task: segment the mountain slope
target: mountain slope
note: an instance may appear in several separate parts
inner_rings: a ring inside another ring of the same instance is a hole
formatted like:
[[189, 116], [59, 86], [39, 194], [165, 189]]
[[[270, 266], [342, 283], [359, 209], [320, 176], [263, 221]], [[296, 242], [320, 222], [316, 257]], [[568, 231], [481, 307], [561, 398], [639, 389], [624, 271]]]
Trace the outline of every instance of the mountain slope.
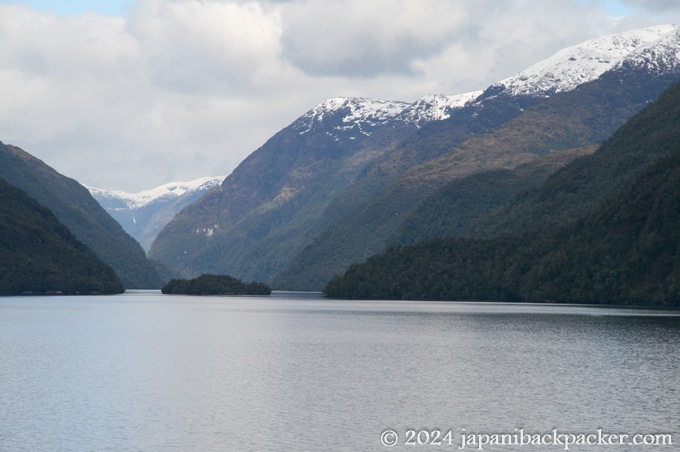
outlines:
[[[456, 162], [454, 149], [472, 138], [487, 134], [523, 116], [527, 110], [575, 89], [573, 81], [565, 78], [555, 65], [559, 63], [565, 71], [579, 73], [579, 80], [586, 82], [596, 79], [632, 52], [678, 30], [672, 26], [663, 26], [623, 34], [573, 48], [548, 65], [536, 66], [519, 75], [515, 81], [504, 81], [482, 92], [450, 97], [426, 97], [412, 104], [361, 99], [331, 99], [314, 108], [277, 134], [245, 160], [223, 183], [221, 187], [185, 209], [159, 234], [149, 252], [150, 256], [188, 276], [209, 272], [230, 273], [242, 279], [270, 281], [322, 233], [347, 216], [362, 211], [389, 214], [393, 203], [400, 215], [406, 215], [428, 194], [453, 178], [492, 168], [512, 168], [535, 158], [561, 139], [560, 150], [592, 144], [592, 140], [559, 137], [551, 142], [528, 146], [517, 136], [513, 147], [499, 150], [479, 145], [474, 155], [458, 151], [463, 162]], [[421, 183], [404, 178], [414, 190], [389, 196], [396, 180], [415, 166], [452, 155], [451, 168], [437, 169]], [[367, 252], [379, 251], [399, 223], [388, 223], [386, 228], [377, 220], [365, 223], [375, 226], [366, 236], [369, 246], [360, 245]], [[614, 112], [610, 132], [634, 112]], [[360, 256], [353, 251], [341, 268]], [[363, 236], [364, 230], [357, 230], [355, 235]], [[317, 287], [325, 282], [316, 280]], [[376, 203], [368, 204], [375, 197]]]
[[429, 97], [413, 104], [342, 98], [328, 100], [308, 112], [274, 136], [246, 159], [224, 181], [219, 189], [209, 192], [198, 202], [186, 208], [158, 235], [149, 252], [149, 256], [181, 272], [185, 277], [203, 273], [228, 273], [247, 280], [268, 280], [273, 273], [277, 272], [308, 238], [307, 233], [316, 222], [332, 198], [356, 179], [368, 163], [390, 150], [433, 118], [443, 117], [471, 96], [464, 95], [452, 97]]
[[[423, 220], [417, 207], [440, 189], [447, 190], [444, 184], [473, 173], [496, 168], [511, 169], [545, 154], [599, 144], [639, 110], [652, 101], [667, 87], [680, 77], [679, 63], [680, 33], [675, 29], [648, 46], [644, 44], [613, 64], [608, 59], [607, 66], [613, 68], [591, 81], [566, 92], [558, 92], [541, 102], [530, 106], [501, 126], [467, 140], [449, 151], [446, 155], [430, 160], [407, 171], [383, 191], [321, 232], [273, 281], [276, 288], [319, 289], [333, 276], [344, 271], [350, 264], [361, 261], [395, 243], [413, 243], [422, 237], [421, 232], [429, 227]], [[459, 222], [457, 228], [449, 229], [450, 237], [470, 233], [482, 237], [498, 234], [513, 228], [491, 225], [469, 224], [464, 221], [481, 221], [463, 211], [443, 210], [437, 213], [431, 211], [427, 218], [432, 223], [450, 223], [449, 218], [455, 217]], [[501, 92], [528, 90], [527, 86], [520, 90], [513, 80], [499, 83]], [[587, 207], [600, 200], [607, 190], [592, 191], [589, 201], [580, 206]], [[475, 176], [490, 184], [498, 173]], [[533, 217], [513, 230], [521, 230], [539, 220]], [[512, 214], [500, 212], [497, 221], [510, 221]], [[560, 213], [565, 219], [574, 219], [566, 209]], [[525, 72], [518, 79], [531, 79]], [[412, 237], [407, 236], [405, 227], [413, 233]], [[465, 203], [449, 207], [463, 208]]]
[[[387, 172], [395, 176], [427, 161], [441, 157], [445, 158], [444, 164], [460, 167], [459, 156], [450, 154], [451, 149], [470, 139], [485, 135], [519, 116], [526, 118], [525, 123], [542, 118], [542, 112], [530, 118], [524, 114], [526, 109], [538, 104], [558, 93], [567, 93], [597, 80], [623, 66], [633, 70], [633, 63], [649, 67], [638, 67], [640, 73], [661, 75], [676, 72], [680, 42], [680, 28], [673, 25], [662, 25], [599, 38], [567, 48], [513, 76], [492, 85], [485, 90], [475, 99], [449, 114], [445, 120], [429, 123], [416, 134], [403, 142], [399, 147], [372, 165], [371, 176]], [[539, 133], [546, 136], [545, 141], [532, 144], [533, 148], [548, 148], [552, 145], [557, 145], [556, 149], [565, 149], [584, 146], [584, 142], [573, 142], [578, 130], [563, 131], [556, 135], [546, 134], [563, 119], [558, 113], [557, 123], [547, 120], [546, 127], [538, 127], [528, 133]], [[654, 99], [667, 85], [651, 94], [645, 92], [641, 93], [642, 102], [648, 102]], [[623, 122], [617, 122], [609, 125], [609, 132], [598, 136], [601, 141]], [[494, 148], [504, 141], [493, 140], [483, 144], [486, 150]], [[599, 111], [592, 115], [600, 122], [609, 117]], [[636, 107], [627, 117], [640, 109]], [[595, 106], [600, 99], [593, 99]], [[610, 105], [616, 99], [608, 99]], [[454, 162], [445, 162], [452, 157]], [[537, 150], [529, 148], [528, 153]]]
[[428, 239], [451, 237], [479, 236], [478, 221], [511, 203], [518, 194], [542, 183], [557, 170], [578, 157], [590, 154], [596, 150], [596, 145], [577, 149], [551, 153], [526, 164], [521, 165], [512, 170], [503, 169], [477, 173], [470, 176], [451, 181], [421, 202], [409, 216], [401, 222], [395, 232], [386, 242], [391, 246], [401, 246], [411, 244]]
[[648, 107], [645, 115], [637, 115], [605, 142], [600, 150], [588, 159], [577, 160], [568, 168], [557, 172], [539, 189], [529, 190], [516, 199], [504, 209], [476, 224], [478, 235], [496, 235], [527, 230], [538, 225], [549, 227], [569, 222], [591, 209], [635, 175], [639, 171], [660, 156], [676, 150], [678, 145], [678, 138], [672, 129], [675, 125], [665, 126], [677, 113], [672, 96], [664, 96]]
[[39, 294], [105, 294], [120, 293], [124, 291], [123, 285], [113, 270], [105, 264], [73, 236], [67, 227], [59, 223], [54, 215], [31, 198], [23, 191], [7, 183], [4, 179], [0, 178], [0, 295]]
[[443, 188], [428, 197], [429, 187], [389, 190], [373, 199], [367, 205], [328, 227], [273, 280], [276, 287], [288, 289], [309, 290], [319, 290], [335, 275], [341, 273], [352, 263], [361, 261], [391, 245], [401, 245], [413, 243], [426, 238], [461, 236], [467, 235], [473, 221], [510, 202], [512, 196], [526, 187], [538, 184], [558, 168], [580, 155], [592, 152], [595, 148], [583, 148], [540, 157], [513, 170], [501, 169], [477, 173], [453, 181]]
[[122, 226], [124, 230], [138, 241], [144, 249], [148, 250], [159, 231], [184, 207], [196, 201], [209, 190], [218, 186], [225, 177], [204, 177], [193, 181], [168, 183], [155, 188], [135, 193], [113, 190], [108, 190], [92, 187], [86, 187], [103, 208]]
[[[680, 83], [676, 83], [663, 93], [658, 100], [625, 124], [596, 152], [566, 166], [535, 191], [534, 204], [545, 218], [557, 217], [565, 208], [583, 212], [578, 219], [562, 226], [546, 227], [546, 223], [536, 223], [533, 230], [491, 239], [446, 239], [424, 242], [370, 258], [365, 264], [353, 265], [343, 277], [335, 278], [325, 289], [331, 297], [379, 298], [476, 299], [515, 301], [552, 301], [609, 304], [680, 305], [680, 110]], [[603, 188], [610, 194], [583, 211], [581, 205], [593, 192]], [[539, 200], [553, 200], [550, 207]]]
[[162, 281], [153, 264], [145, 258], [144, 252], [136, 241], [123, 231], [122, 227], [98, 204], [86, 189], [74, 180], [61, 175], [43, 162], [17, 147], [0, 143], [0, 176], [13, 185], [25, 191], [42, 205], [52, 211], [60, 222], [67, 226], [77, 238], [95, 252], [95, 254], [116, 271], [126, 288], [159, 288]]

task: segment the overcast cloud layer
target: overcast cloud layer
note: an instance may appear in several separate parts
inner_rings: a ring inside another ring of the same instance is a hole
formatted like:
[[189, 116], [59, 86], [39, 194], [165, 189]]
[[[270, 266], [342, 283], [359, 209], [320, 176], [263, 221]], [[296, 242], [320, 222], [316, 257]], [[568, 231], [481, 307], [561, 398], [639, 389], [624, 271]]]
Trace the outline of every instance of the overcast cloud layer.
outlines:
[[327, 97], [355, 96], [412, 101], [426, 94], [458, 94], [479, 89], [512, 75], [560, 49], [598, 36], [663, 23], [680, 23], [680, 7], [675, 0], [622, 0], [618, 2], [635, 8], [627, 18], [611, 18], [603, 0], [301, 0], [239, 1], [201, 0], [135, 0], [122, 18], [95, 14], [58, 15], [19, 4], [0, 3], [0, 141], [19, 146], [66, 175], [88, 185], [136, 192], [172, 181], [229, 173], [248, 155], [281, 129]]

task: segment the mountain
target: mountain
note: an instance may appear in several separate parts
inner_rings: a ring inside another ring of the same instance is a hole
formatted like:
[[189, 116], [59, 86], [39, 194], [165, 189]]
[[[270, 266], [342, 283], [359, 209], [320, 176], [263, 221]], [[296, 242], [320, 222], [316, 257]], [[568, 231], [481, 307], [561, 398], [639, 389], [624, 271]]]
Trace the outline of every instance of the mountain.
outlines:
[[334, 275], [353, 263], [384, 249], [389, 238], [421, 201], [451, 180], [487, 170], [516, 168], [547, 153], [597, 145], [678, 77], [675, 52], [680, 48], [678, 27], [667, 25], [629, 32], [592, 41], [561, 51], [555, 56], [485, 90], [458, 96], [427, 96], [414, 103], [339, 98], [323, 102], [271, 138], [245, 160], [219, 187], [182, 211], [159, 234], [148, 255], [189, 277], [202, 273], [228, 273], [243, 279], [273, 282], [275, 288], [318, 289]]
[[328, 203], [342, 187], [346, 187], [358, 177], [367, 163], [389, 150], [428, 121], [445, 116], [472, 95], [453, 96], [429, 96], [415, 103], [373, 101], [366, 99], [332, 99], [311, 110], [269, 140], [240, 164], [224, 181], [220, 187], [207, 193], [200, 201], [187, 207], [162, 230], [149, 251], [149, 256], [189, 277], [204, 273], [218, 273], [231, 274], [247, 280], [268, 280], [298, 249]]
[[109, 190], [92, 187], [86, 187], [103, 208], [122, 226], [124, 230], [138, 241], [147, 252], [158, 233], [182, 208], [198, 200], [206, 192], [220, 184], [224, 177], [205, 177], [186, 182], [172, 182], [155, 188], [134, 193], [116, 190]]
[[[458, 220], [458, 227], [432, 235], [424, 230], [428, 228], [417, 208], [449, 183], [456, 184], [456, 180], [471, 174], [488, 184], [498, 173], [483, 175], [484, 171], [499, 169], [509, 170], [532, 161], [540, 156], [600, 144], [629, 118], [655, 98], [680, 75], [677, 56], [673, 59], [667, 57], [680, 49], [680, 37], [677, 28], [650, 44], [640, 46], [624, 58], [612, 63], [613, 58], [605, 59], [607, 70], [595, 79], [577, 86], [552, 84], [553, 77], [538, 77], [541, 72], [554, 75], [543, 62], [519, 75], [491, 87], [467, 109], [474, 109], [475, 121], [488, 116], [489, 106], [510, 105], [520, 99], [527, 107], [499, 126], [483, 131], [451, 148], [447, 153], [406, 170], [378, 194], [327, 227], [274, 278], [273, 285], [278, 288], [319, 289], [333, 276], [343, 272], [350, 264], [361, 261], [395, 243], [413, 243], [424, 236], [456, 236], [470, 234], [484, 236], [494, 233], [489, 226], [483, 230], [464, 222], [474, 220], [470, 212], [458, 210], [444, 210], [427, 217], [429, 222], [442, 223]], [[537, 80], [544, 89], [543, 100], [530, 105], [526, 98], [513, 97], [515, 92], [537, 92], [525, 86], [520, 91], [516, 80]], [[578, 47], [557, 53], [568, 63], [580, 52]], [[404, 235], [407, 230], [404, 223], [422, 225], [411, 229], [412, 236]], [[646, 60], [640, 56], [650, 55], [649, 48], [659, 50], [652, 54], [658, 59]], [[632, 42], [615, 36], [610, 38], [614, 42]], [[593, 75], [576, 65], [578, 72]], [[597, 40], [597, 49], [603, 48], [602, 40]], [[593, 47], [592, 42], [582, 45], [587, 49]], [[549, 60], [559, 67], [554, 57]], [[598, 58], [602, 60], [601, 52], [597, 52]]]
[[67, 227], [60, 223], [52, 213], [22, 191], [0, 178], [0, 295], [43, 294], [110, 294], [123, 292], [124, 288], [116, 273], [74, 237]]
[[[522, 216], [532, 221], [518, 221], [525, 226], [514, 233], [487, 239], [442, 239], [426, 241], [371, 257], [365, 263], [352, 265], [344, 276], [335, 277], [326, 287], [327, 296], [349, 298], [415, 298], [419, 299], [482, 300], [680, 306], [680, 136], [680, 81], [665, 91], [657, 100], [629, 121], [593, 154], [574, 161], [552, 175], [541, 185], [522, 194], [503, 211], [501, 216], [520, 208], [511, 221]], [[566, 214], [572, 221], [556, 221]]]
[[[485, 134], [470, 139], [453, 148], [447, 155], [428, 161], [405, 172], [379, 194], [328, 227], [284, 268], [274, 281], [276, 288], [318, 288], [335, 275], [345, 270], [351, 263], [361, 261], [395, 243], [412, 243], [424, 237], [419, 233], [429, 226], [418, 208], [439, 190], [446, 190], [445, 183], [456, 184], [457, 180], [471, 174], [481, 180], [488, 177], [482, 172], [495, 169], [511, 170], [543, 155], [550, 155], [601, 143], [638, 110], [657, 97], [659, 93], [673, 81], [680, 78], [680, 70], [652, 76], [646, 69], [621, 70], [616, 68], [572, 91], [553, 95], [545, 101], [527, 108], [519, 115]], [[458, 230], [439, 231], [449, 237], [470, 234], [483, 237], [500, 233], [503, 229], [462, 222]], [[469, 212], [457, 210], [442, 210], [426, 217], [432, 222], [445, 222], [452, 218], [472, 220]], [[404, 235], [406, 224], [420, 223], [419, 228], [411, 228], [412, 236]], [[594, 193], [591, 202], [600, 199]], [[491, 172], [488, 178], [497, 176]]]
[[115, 270], [126, 288], [159, 288], [162, 284], [162, 279], [152, 262], [146, 259], [144, 252], [138, 243], [124, 231], [120, 225], [103, 209], [84, 187], [74, 180], [60, 174], [40, 160], [17, 147], [0, 143], [0, 176], [12, 185], [23, 190], [42, 205], [54, 213], [58, 220], [70, 229], [77, 239], [86, 245], [103, 261]]

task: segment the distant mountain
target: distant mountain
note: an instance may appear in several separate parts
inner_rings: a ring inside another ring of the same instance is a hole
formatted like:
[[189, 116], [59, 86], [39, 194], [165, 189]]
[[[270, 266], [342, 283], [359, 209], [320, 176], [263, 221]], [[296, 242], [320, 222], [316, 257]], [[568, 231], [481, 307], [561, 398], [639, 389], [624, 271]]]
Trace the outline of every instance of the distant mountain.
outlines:
[[123, 285], [113, 269], [106, 265], [90, 250], [76, 239], [66, 226], [62, 225], [52, 213], [22, 191], [0, 178], [0, 295], [45, 294], [105, 294], [120, 293], [124, 291]]
[[173, 182], [151, 189], [135, 193], [116, 190], [109, 190], [92, 187], [86, 187], [92, 195], [115, 220], [148, 251], [157, 234], [182, 208], [198, 200], [207, 191], [220, 185], [224, 177], [206, 177], [186, 182]]
[[161, 231], [148, 255], [190, 277], [203, 273], [227, 273], [243, 279], [273, 282], [275, 288], [318, 289], [335, 274], [372, 253], [383, 250], [399, 225], [426, 197], [451, 180], [489, 169], [513, 169], [552, 151], [560, 151], [598, 144], [678, 77], [677, 58], [666, 58], [679, 49], [678, 28], [670, 25], [634, 31], [591, 41], [565, 50], [509, 79], [500, 82], [483, 91], [454, 96], [428, 96], [412, 103], [340, 98], [323, 102], [283, 129], [247, 158], [220, 186], [180, 213]]
[[426, 241], [371, 257], [365, 263], [352, 265], [344, 275], [334, 278], [326, 287], [327, 296], [345, 298], [481, 300], [680, 306], [680, 125], [680, 82], [672, 85], [653, 103], [629, 121], [593, 154], [574, 161], [552, 175], [546, 182], [519, 195], [501, 211], [499, 217], [511, 216], [504, 234], [492, 239], [442, 239]]
[[86, 245], [103, 261], [115, 270], [126, 288], [159, 288], [163, 281], [153, 263], [146, 259], [144, 252], [138, 243], [124, 231], [120, 225], [100, 206], [85, 188], [76, 181], [60, 174], [40, 160], [17, 147], [0, 143], [0, 176], [12, 185], [23, 190], [45, 207], [54, 213], [58, 220], [70, 229], [77, 239]]

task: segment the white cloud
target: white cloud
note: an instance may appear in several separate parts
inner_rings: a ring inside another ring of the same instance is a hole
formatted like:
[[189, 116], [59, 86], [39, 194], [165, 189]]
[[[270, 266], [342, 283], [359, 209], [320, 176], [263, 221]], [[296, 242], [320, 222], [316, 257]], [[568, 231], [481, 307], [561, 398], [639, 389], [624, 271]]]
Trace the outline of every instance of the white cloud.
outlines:
[[258, 80], [259, 74], [276, 68], [280, 52], [279, 45], [282, 27], [277, 8], [267, 8], [256, 2], [240, 3], [210, 2], [194, 0], [180, 1], [142, 0], [132, 9], [127, 28], [130, 34], [139, 43], [154, 83], [171, 91], [194, 93], [238, 93]]
[[58, 15], [0, 1], [0, 84], [3, 88], [0, 106], [0, 140], [20, 146], [62, 172], [86, 184], [135, 191], [171, 181], [227, 173], [268, 138], [326, 97], [350, 95], [409, 101], [428, 93], [456, 94], [485, 87], [515, 73], [562, 48], [596, 36], [658, 23], [657, 11], [664, 9], [664, 23], [680, 17], [668, 2], [637, 2], [636, 13], [618, 21], [606, 15], [606, 1], [592, 0], [529, 1], [525, 0], [290, 0], [286, 1], [138, 0], [130, 4], [126, 18], [91, 14]]
[[368, 77], [392, 72], [408, 74], [412, 71], [411, 64], [414, 58], [435, 54], [461, 33], [469, 19], [469, 5], [475, 1], [405, 0], [343, 0], [330, 2], [322, 0], [308, 0], [293, 3], [285, 9], [286, 31], [283, 37], [285, 56], [294, 64], [310, 74], [319, 75], [341, 75], [349, 77]]

